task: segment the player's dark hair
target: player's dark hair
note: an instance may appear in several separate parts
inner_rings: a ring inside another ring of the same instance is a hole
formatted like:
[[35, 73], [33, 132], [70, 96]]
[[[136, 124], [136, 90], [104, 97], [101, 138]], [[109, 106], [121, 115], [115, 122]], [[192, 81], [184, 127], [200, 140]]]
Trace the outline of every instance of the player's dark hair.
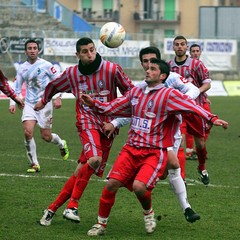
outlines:
[[90, 44], [91, 43], [95, 44], [94, 43], [92, 39], [87, 37], [82, 37], [84, 38], [81, 38], [77, 41], [76, 46], [76, 51], [79, 52], [80, 52], [80, 50], [81, 46]]
[[176, 40], [185, 40], [185, 41], [187, 45], [187, 40], [184, 36], [181, 35], [177, 36], [176, 36], [173, 41], [174, 44]]
[[156, 58], [161, 59], [161, 55], [160, 50], [156, 47], [152, 46], [148, 46], [150, 47], [143, 48], [140, 50], [139, 55], [140, 62], [142, 62], [142, 56], [146, 54], [150, 54], [151, 53], [156, 54]]
[[150, 61], [150, 63], [153, 63], [158, 65], [161, 72], [161, 73], [165, 73], [166, 74], [166, 78], [162, 81], [164, 83], [165, 81], [168, 77], [170, 73], [170, 65], [164, 60], [159, 59], [155, 58], [151, 58]]
[[198, 47], [201, 52], [201, 48], [199, 44], [192, 44], [190, 47], [190, 52], [191, 52], [193, 47]]
[[36, 40], [32, 39], [28, 39], [25, 43], [25, 52], [27, 50], [27, 46], [29, 43], [33, 43], [37, 44], [38, 51], [39, 49], [39, 44]]

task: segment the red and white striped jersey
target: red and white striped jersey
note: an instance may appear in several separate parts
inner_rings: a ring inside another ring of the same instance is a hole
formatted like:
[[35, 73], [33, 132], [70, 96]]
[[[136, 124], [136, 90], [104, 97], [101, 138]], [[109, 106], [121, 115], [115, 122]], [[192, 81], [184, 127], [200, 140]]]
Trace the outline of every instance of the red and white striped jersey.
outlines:
[[[211, 79], [209, 77], [209, 72], [208, 70], [201, 60], [198, 60], [187, 57], [185, 63], [181, 65], [177, 65], [175, 61], [176, 60], [171, 60], [169, 63], [171, 67], [171, 71], [175, 72], [179, 74], [185, 78], [190, 82], [199, 88], [200, 87], [205, 83], [211, 83]], [[206, 97], [206, 93], [200, 93], [198, 97], [197, 99], [196, 97], [196, 102], [201, 105], [205, 101]]]
[[7, 79], [4, 75], [0, 69], [0, 91], [1, 91], [9, 97], [11, 98], [16, 97], [16, 95], [14, 91], [10, 86], [8, 83]]
[[97, 129], [102, 131], [103, 122], [110, 122], [114, 117], [96, 114], [92, 109], [81, 105], [79, 99], [80, 93], [85, 93], [90, 95], [94, 98], [99, 100], [102, 102], [107, 102], [111, 101], [117, 97], [117, 87], [123, 95], [132, 88], [134, 87], [131, 81], [125, 74], [122, 69], [118, 64], [107, 61], [103, 59], [97, 71], [92, 74], [88, 75], [83, 75], [78, 69], [78, 65], [73, 66], [66, 69], [60, 77], [53, 81], [49, 83], [45, 90], [45, 93], [42, 99], [42, 102], [45, 103], [49, 101], [56, 93], [61, 92], [65, 92], [72, 93], [76, 98], [76, 106], [77, 120], [76, 125], [79, 130], [90, 129]]
[[173, 146], [174, 140], [174, 135], [180, 123], [175, 116], [175, 114], [188, 111], [194, 112], [209, 121], [215, 116], [212, 113], [208, 112], [195, 103], [196, 102], [189, 97], [172, 88], [167, 88], [162, 85], [164, 84], [160, 84], [148, 92], [145, 92], [146, 87], [135, 87], [123, 96], [114, 100], [109, 103], [102, 103], [95, 99], [93, 110], [103, 114], [126, 117], [131, 117], [131, 125], [129, 130], [127, 144], [137, 147], [166, 148]]

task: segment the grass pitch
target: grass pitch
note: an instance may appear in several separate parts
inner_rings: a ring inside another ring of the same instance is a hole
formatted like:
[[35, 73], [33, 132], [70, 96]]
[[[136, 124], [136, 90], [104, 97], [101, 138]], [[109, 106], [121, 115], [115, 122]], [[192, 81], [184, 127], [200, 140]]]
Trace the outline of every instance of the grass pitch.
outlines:
[[[54, 111], [53, 131], [68, 141], [70, 152], [70, 157], [69, 161], [63, 161], [56, 146], [44, 142], [40, 139], [39, 128], [35, 130], [35, 138], [39, 160], [41, 165], [41, 172], [33, 175], [25, 174], [28, 166], [23, 140], [23, 134], [20, 119], [22, 113], [18, 110], [14, 116], [8, 113], [8, 101], [2, 100], [0, 104], [0, 197], [0, 240], [42, 239], [51, 240], [77, 240], [89, 238], [86, 234], [90, 227], [96, 223], [99, 199], [105, 180], [93, 176], [79, 204], [79, 211], [82, 223], [76, 224], [63, 219], [62, 215], [65, 205], [60, 208], [54, 218], [50, 227], [39, 226], [38, 222], [41, 217], [45, 208], [53, 201], [68, 178], [76, 167], [76, 161], [81, 150], [80, 142], [75, 127], [75, 100], [63, 100], [63, 108]], [[201, 215], [201, 220], [192, 224], [187, 222], [179, 205], [167, 181], [160, 182], [153, 192], [153, 206], [156, 214], [161, 220], [157, 222], [157, 230], [151, 235], [145, 235], [143, 217], [140, 205], [133, 194], [124, 189], [120, 189], [117, 195], [116, 202], [112, 210], [106, 235], [97, 239], [110, 239], [137, 240], [146, 239], [179, 240], [238, 239], [240, 235], [239, 231], [240, 225], [239, 217], [240, 213], [239, 202], [240, 196], [239, 171], [240, 136], [239, 121], [239, 97], [212, 97], [212, 112], [218, 114], [220, 118], [229, 121], [229, 130], [224, 130], [219, 127], [213, 127], [207, 143], [208, 157], [207, 163], [211, 184], [206, 187], [199, 181], [196, 169], [197, 161], [187, 161], [187, 167], [188, 197], [193, 209]], [[128, 127], [122, 128], [120, 134], [115, 140], [104, 176], [106, 175], [126, 139]]]

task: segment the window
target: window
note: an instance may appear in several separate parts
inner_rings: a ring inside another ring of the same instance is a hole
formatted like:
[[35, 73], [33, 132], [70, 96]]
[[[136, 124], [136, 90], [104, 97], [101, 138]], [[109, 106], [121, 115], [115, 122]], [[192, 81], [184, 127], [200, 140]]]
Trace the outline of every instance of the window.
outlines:
[[111, 0], [103, 0], [103, 6], [104, 18], [112, 18], [113, 16], [113, 1]]
[[166, 38], [170, 38], [175, 36], [175, 30], [169, 29], [165, 29], [164, 32], [164, 37]]
[[82, 0], [82, 6], [83, 18], [91, 18], [92, 8], [92, 0]]
[[144, 12], [144, 19], [152, 19], [153, 4], [153, 0], [144, 0], [144, 10], [143, 8]]
[[165, 5], [164, 18], [166, 20], [176, 20], [175, 15], [175, 0], [165, 0], [165, 4], [163, 5]]

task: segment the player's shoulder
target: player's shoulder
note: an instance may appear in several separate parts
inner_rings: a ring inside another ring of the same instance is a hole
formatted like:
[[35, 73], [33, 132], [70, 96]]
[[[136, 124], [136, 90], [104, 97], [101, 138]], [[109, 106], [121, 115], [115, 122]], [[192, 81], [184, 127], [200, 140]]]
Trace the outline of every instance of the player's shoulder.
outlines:
[[27, 61], [24, 62], [19, 64], [19, 67], [17, 68], [17, 72], [20, 73], [24, 71], [28, 70], [28, 68], [32, 65]]
[[45, 66], [52, 66], [54, 65], [50, 62], [42, 58], [38, 58], [36, 62], [38, 65], [39, 63], [44, 65]]

